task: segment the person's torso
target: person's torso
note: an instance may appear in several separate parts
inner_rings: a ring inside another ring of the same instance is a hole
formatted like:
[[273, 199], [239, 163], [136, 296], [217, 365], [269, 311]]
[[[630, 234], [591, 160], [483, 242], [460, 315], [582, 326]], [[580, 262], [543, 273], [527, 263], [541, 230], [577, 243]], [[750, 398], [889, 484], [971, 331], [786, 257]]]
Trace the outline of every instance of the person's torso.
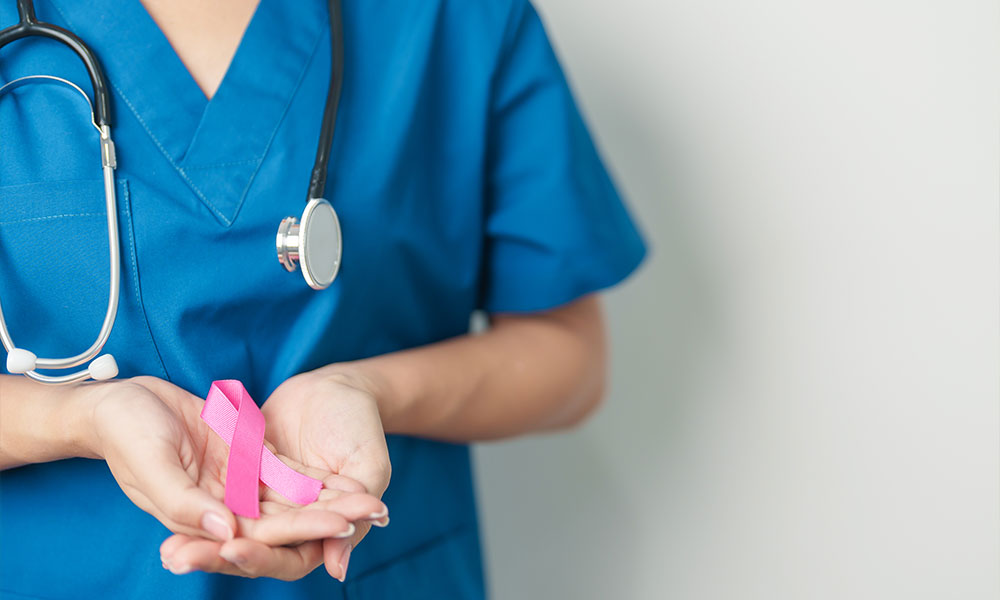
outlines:
[[[330, 71], [330, 38], [324, 2], [262, 1], [217, 93], [208, 103], [138, 0], [122, 3], [37, 2], [38, 18], [72, 29], [98, 53], [111, 83], [122, 255], [121, 297], [117, 321], [105, 351], [115, 354], [123, 376], [159, 376], [201, 395], [214, 379], [239, 378], [259, 403], [289, 376], [327, 364], [424, 344], [464, 333], [480, 292], [483, 228], [483, 171], [491, 68], [501, 42], [504, 8], [476, 2], [344, 2], [345, 77], [326, 195], [341, 216], [343, 265], [331, 289], [314, 292], [297, 273], [286, 273], [276, 258], [273, 241], [281, 218], [302, 213]], [[80, 352], [96, 337], [107, 301], [108, 259], [98, 143], [83, 101], [64, 88], [32, 84], [0, 98], [0, 297], [14, 341], [44, 357]], [[0, 591], [55, 598], [108, 594], [143, 598], [209, 593], [214, 597], [343, 592], [320, 568], [304, 585], [193, 575], [176, 577], [161, 569], [157, 549], [168, 531], [128, 502], [102, 463], [80, 459], [14, 469], [0, 476]], [[467, 447], [392, 436], [393, 480], [385, 498], [393, 514], [390, 528], [370, 534], [353, 555], [347, 590], [350, 597], [464, 597], [483, 593]], [[86, 74], [76, 57], [50, 40], [28, 39], [0, 48], [0, 84], [24, 75], [47, 74], [70, 78], [89, 92]], [[0, 28], [17, 22], [13, 2], [0, 6]]]

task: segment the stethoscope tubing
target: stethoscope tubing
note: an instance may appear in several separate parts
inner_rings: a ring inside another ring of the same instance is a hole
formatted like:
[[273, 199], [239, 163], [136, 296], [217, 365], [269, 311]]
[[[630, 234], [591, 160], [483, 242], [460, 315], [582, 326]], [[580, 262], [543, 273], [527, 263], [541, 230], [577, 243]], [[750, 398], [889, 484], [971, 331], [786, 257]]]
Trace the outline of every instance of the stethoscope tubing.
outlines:
[[89, 76], [94, 94], [94, 107], [95, 123], [99, 126], [112, 126], [109, 89], [102, 66], [88, 46], [78, 37], [70, 31], [55, 25], [39, 22], [36, 18], [32, 0], [17, 0], [20, 22], [0, 31], [0, 49], [14, 41], [31, 36], [47, 37], [63, 44], [70, 48], [83, 62]]

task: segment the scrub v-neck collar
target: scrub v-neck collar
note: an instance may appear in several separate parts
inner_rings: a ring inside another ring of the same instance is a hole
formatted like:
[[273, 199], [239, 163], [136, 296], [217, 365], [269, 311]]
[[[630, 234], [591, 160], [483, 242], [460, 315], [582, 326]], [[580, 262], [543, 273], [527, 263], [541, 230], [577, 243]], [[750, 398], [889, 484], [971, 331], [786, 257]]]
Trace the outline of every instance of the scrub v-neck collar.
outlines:
[[211, 100], [207, 99], [155, 22], [138, 0], [104, 1], [97, 9], [92, 2], [52, 0], [66, 27], [81, 37], [99, 56], [114, 94], [113, 111], [119, 120], [127, 110], [132, 113], [179, 175], [225, 227], [234, 222], [255, 174], [320, 41], [325, 38], [327, 18], [324, 3], [261, 0], [243, 36], [222, 81]]

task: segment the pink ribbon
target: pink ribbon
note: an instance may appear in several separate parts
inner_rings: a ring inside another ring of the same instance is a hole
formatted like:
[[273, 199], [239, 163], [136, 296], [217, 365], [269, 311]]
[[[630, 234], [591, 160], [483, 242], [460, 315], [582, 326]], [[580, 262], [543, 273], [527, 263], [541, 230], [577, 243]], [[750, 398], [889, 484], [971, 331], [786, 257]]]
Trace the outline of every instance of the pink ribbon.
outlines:
[[213, 381], [200, 416], [211, 429], [223, 439], [230, 447], [225, 486], [225, 504], [236, 514], [246, 517], [259, 518], [259, 495], [258, 480], [292, 502], [303, 505], [317, 501], [323, 482], [302, 474], [287, 466], [263, 445], [265, 426], [265, 419], [241, 382], [234, 380]]

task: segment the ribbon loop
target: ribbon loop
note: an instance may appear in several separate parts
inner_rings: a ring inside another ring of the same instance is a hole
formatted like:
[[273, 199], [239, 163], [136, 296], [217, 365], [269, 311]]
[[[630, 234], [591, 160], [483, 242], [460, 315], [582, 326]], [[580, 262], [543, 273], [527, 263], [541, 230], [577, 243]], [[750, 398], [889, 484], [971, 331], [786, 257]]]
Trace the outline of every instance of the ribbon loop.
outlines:
[[263, 445], [265, 426], [264, 417], [240, 381], [234, 380], [213, 381], [201, 413], [201, 419], [230, 446], [225, 488], [225, 504], [236, 514], [247, 517], [259, 518], [258, 480], [295, 504], [305, 505], [317, 501], [323, 482], [302, 474], [287, 466]]

